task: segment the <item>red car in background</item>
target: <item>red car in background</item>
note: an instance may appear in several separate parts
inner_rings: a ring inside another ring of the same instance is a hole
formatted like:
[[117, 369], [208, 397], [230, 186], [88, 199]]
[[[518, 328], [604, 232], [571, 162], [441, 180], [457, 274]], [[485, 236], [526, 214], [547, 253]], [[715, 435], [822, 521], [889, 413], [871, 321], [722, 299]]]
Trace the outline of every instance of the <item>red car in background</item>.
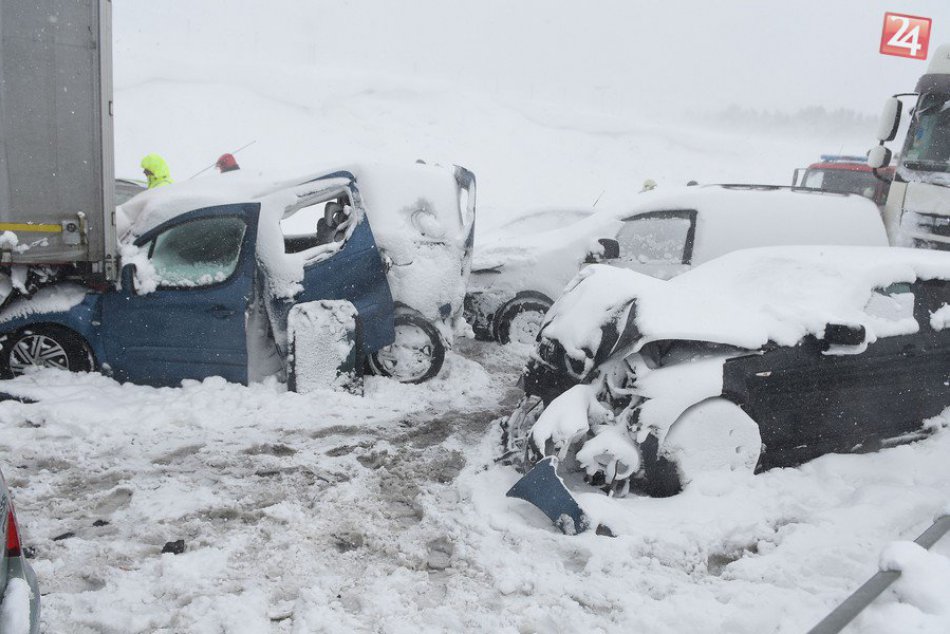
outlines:
[[814, 163], [805, 168], [796, 169], [793, 176], [793, 187], [863, 195], [872, 200], [880, 207], [884, 206], [895, 168], [886, 168], [878, 170], [884, 180], [878, 178], [867, 164], [866, 156], [822, 155], [819, 162]]

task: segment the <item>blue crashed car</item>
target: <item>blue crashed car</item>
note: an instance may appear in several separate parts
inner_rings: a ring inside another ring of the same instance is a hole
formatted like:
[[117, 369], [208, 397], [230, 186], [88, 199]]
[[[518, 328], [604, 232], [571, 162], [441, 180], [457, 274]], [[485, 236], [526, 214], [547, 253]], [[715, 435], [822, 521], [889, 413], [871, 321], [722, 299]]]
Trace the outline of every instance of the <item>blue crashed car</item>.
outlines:
[[0, 533], [6, 539], [0, 555], [0, 632], [15, 634], [25, 633], [35, 634], [39, 632], [40, 595], [35, 574], [23, 555], [18, 527], [12, 501], [2, 474], [0, 474]]
[[[340, 171], [292, 183], [262, 187], [260, 183], [210, 182], [140, 194], [119, 219], [123, 262], [120, 285], [95, 288], [61, 279], [7, 302], [0, 314], [0, 333], [3, 337], [0, 370], [9, 378], [39, 365], [77, 371], [98, 369], [120, 380], [156, 386], [180, 384], [181, 380], [220, 376], [232, 382], [245, 383], [284, 373], [292, 342], [288, 341], [288, 316], [295, 305], [318, 300], [347, 300], [358, 312], [358, 349], [370, 368], [406, 381], [426, 380], [439, 370], [445, 351], [445, 336], [434, 320], [460, 318], [464, 281], [454, 302], [431, 307], [402, 305], [394, 301], [384, 257], [377, 244], [357, 178], [352, 171]], [[393, 352], [398, 328], [416, 349], [410, 354]], [[207, 204], [224, 200], [251, 201]]]

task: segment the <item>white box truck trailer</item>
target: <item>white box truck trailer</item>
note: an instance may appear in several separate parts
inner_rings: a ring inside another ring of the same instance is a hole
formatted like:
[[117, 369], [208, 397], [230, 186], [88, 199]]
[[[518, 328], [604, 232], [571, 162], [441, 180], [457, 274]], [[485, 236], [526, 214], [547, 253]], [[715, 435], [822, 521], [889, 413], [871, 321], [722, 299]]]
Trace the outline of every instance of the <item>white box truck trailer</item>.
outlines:
[[112, 109], [111, 2], [107, 0], [0, 0], [0, 231], [13, 233], [0, 237], [0, 268], [18, 265], [34, 268], [53, 264], [59, 272], [91, 282], [116, 280], [116, 246], [114, 219], [114, 150]]

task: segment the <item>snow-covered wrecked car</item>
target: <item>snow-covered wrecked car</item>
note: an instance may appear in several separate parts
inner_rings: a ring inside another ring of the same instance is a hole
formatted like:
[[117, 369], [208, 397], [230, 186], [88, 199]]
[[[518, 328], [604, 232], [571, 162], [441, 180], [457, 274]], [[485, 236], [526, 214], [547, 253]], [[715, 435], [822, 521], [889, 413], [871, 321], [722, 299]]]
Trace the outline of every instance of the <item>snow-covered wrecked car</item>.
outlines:
[[476, 255], [466, 302], [466, 317], [480, 339], [534, 343], [544, 314], [584, 263], [601, 262], [666, 280], [725, 253], [748, 247], [803, 244], [887, 246], [887, 238], [878, 208], [863, 197], [814, 191], [798, 191], [766, 186], [709, 186], [643, 192], [627, 207], [605, 210], [559, 228], [535, 234], [519, 232], [481, 247]]
[[121, 285], [94, 288], [56, 279], [56, 270], [39, 283], [37, 270], [26, 280], [12, 276], [13, 296], [0, 313], [0, 331], [5, 336], [0, 365], [7, 376], [20, 374], [32, 366], [44, 365], [76, 370], [99, 368], [121, 380], [154, 385], [176, 385], [183, 379], [200, 379], [215, 375], [241, 384], [285, 373], [293, 356], [287, 323], [293, 307], [322, 300], [348, 300], [355, 308], [354, 346], [372, 370], [414, 383], [437, 374], [461, 311], [471, 251], [475, 180], [465, 169], [415, 165], [403, 168], [380, 166], [356, 167], [277, 184], [216, 176], [141, 193], [116, 212], [122, 258]]
[[20, 539], [20, 533], [10, 493], [2, 474], [0, 472], [0, 533], [5, 541], [0, 554], [0, 632], [8, 633], [38, 634], [39, 628], [40, 594], [35, 574], [24, 555]]
[[580, 272], [546, 317], [537, 349], [522, 374], [525, 395], [515, 412], [503, 422], [507, 460], [528, 467], [543, 456], [558, 455], [562, 472], [581, 471], [590, 482], [624, 493], [632, 483], [655, 495], [672, 495], [705, 470], [758, 470], [795, 465], [826, 453], [874, 449], [885, 443], [914, 439], [928, 431], [925, 423], [950, 405], [950, 255], [910, 249], [846, 247], [778, 247], [737, 251], [668, 281], [598, 264]]

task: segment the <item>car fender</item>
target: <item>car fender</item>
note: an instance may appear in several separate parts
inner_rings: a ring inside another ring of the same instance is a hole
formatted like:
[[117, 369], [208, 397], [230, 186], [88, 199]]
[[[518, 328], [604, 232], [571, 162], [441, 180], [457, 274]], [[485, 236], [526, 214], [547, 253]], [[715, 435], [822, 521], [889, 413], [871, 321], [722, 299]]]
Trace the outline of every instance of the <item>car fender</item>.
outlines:
[[[71, 330], [81, 337], [90, 348], [97, 365], [107, 362], [100, 340], [100, 294], [90, 292], [83, 298], [81, 302], [64, 311], [40, 312], [35, 312], [7, 319], [0, 318], [0, 338], [5, 339], [11, 335], [26, 328], [47, 325], [54, 325]], [[16, 309], [15, 304], [9, 308]], [[4, 311], [9, 315], [11, 311]]]

